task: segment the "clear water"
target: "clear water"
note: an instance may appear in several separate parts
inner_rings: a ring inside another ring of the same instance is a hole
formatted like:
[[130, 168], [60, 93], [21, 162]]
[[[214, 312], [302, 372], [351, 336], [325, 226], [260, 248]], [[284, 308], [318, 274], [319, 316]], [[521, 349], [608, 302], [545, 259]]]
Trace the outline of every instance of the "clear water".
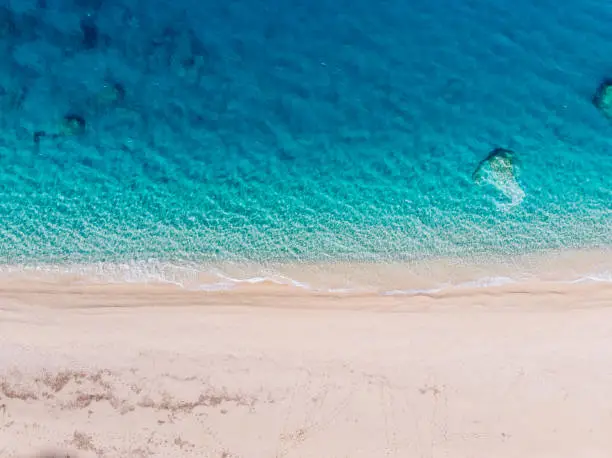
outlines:
[[[152, 261], [176, 263], [365, 261], [384, 262], [437, 257], [499, 256], [554, 249], [612, 246], [612, 124], [590, 101], [601, 80], [612, 75], [612, 5], [604, 1], [456, 0], [350, 0], [129, 1], [125, 0], [4, 0], [0, 15], [0, 264], [11, 265], [66, 265]], [[476, 186], [471, 178], [476, 166], [496, 146], [516, 151], [520, 202], [514, 206], [512, 195], [490, 186]], [[61, 135], [63, 116], [77, 113], [87, 121], [84, 134]], [[85, 43], [82, 24], [94, 25]], [[37, 145], [32, 138], [36, 131], [47, 132]], [[122, 84], [125, 94], [112, 90], [114, 83]]]

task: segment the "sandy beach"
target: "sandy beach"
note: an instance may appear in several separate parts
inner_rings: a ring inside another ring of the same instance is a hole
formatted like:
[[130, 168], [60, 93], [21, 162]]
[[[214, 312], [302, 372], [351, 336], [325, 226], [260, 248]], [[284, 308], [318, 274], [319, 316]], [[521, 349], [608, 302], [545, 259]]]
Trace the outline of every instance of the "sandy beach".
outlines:
[[368, 457], [606, 457], [612, 448], [612, 288], [609, 283], [551, 284], [519, 284], [410, 297], [306, 295], [268, 285], [253, 285], [238, 293], [187, 292], [169, 285], [59, 285], [11, 282], [2, 284], [0, 323], [0, 457], [35, 457], [54, 452], [73, 457]]

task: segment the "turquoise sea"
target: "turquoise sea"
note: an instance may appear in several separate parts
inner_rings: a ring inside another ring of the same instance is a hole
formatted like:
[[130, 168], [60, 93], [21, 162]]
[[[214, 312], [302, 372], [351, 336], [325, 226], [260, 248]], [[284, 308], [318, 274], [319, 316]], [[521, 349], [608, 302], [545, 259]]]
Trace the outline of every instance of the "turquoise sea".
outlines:
[[[223, 263], [259, 263], [400, 262], [434, 258], [470, 259], [564, 249], [608, 249], [612, 244], [612, 122], [591, 101], [600, 83], [612, 74], [612, 4], [599, 0], [532, 1], [528, 0], [350, 0], [172, 0], [3, 0], [0, 9], [0, 262], [6, 267], [69, 269], [73, 266], [152, 266], [167, 265], [206, 268]], [[475, 184], [472, 176], [480, 161], [496, 147], [514, 150], [517, 199], [491, 186]]]

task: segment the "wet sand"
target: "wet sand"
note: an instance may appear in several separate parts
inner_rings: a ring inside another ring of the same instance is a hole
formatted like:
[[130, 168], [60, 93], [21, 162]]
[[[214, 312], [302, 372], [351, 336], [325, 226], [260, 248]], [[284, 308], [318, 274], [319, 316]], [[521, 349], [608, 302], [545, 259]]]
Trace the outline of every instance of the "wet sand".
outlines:
[[585, 281], [612, 281], [612, 247], [586, 250], [543, 251], [538, 253], [512, 256], [475, 255], [469, 258], [431, 258], [379, 263], [357, 262], [292, 262], [248, 263], [230, 262], [201, 264], [195, 263], [147, 262], [79, 264], [62, 265], [40, 264], [36, 266], [0, 265], [0, 291], [16, 290], [49, 289], [60, 292], [64, 289], [94, 285], [100, 286], [121, 285], [129, 288], [144, 284], [179, 286], [190, 291], [223, 292], [260, 292], [262, 287], [267, 291], [272, 287], [289, 295], [317, 294], [342, 295], [346, 293], [357, 295], [413, 294], [443, 292], [457, 288], [471, 288], [503, 285], [511, 283], [573, 283]]

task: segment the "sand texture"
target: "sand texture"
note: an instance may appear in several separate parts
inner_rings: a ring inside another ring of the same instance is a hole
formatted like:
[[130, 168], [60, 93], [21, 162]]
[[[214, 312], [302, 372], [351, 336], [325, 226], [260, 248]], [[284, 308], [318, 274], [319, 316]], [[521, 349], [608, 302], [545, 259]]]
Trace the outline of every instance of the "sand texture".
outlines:
[[120, 292], [114, 287], [98, 293], [66, 291], [33, 296], [23, 291], [3, 295], [0, 317], [0, 457], [31, 457], [55, 450], [71, 457], [368, 457], [607, 457], [612, 447], [612, 290], [606, 283], [547, 288], [525, 285], [521, 289], [481, 289], [443, 297], [377, 298], [292, 297], [272, 291], [233, 296], [236, 306], [209, 304], [228, 302], [230, 295], [183, 292], [161, 288], [146, 296], [144, 286]]

